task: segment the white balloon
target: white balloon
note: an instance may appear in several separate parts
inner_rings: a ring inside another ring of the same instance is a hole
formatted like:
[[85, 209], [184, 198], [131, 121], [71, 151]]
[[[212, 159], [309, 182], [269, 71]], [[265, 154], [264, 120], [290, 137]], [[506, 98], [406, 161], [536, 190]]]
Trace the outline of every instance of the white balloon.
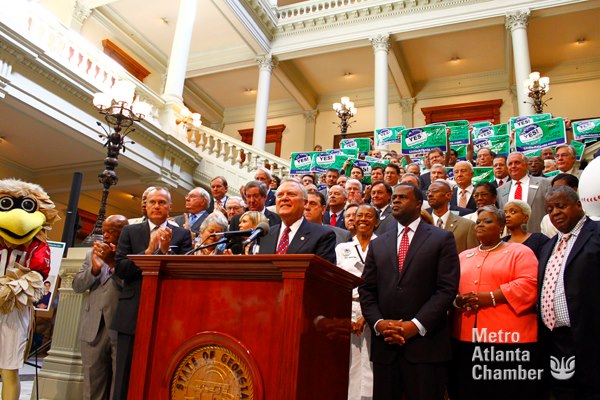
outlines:
[[578, 190], [581, 202], [584, 210], [588, 216], [595, 217], [600, 217], [600, 157], [597, 157], [589, 163], [582, 173], [580, 178]]

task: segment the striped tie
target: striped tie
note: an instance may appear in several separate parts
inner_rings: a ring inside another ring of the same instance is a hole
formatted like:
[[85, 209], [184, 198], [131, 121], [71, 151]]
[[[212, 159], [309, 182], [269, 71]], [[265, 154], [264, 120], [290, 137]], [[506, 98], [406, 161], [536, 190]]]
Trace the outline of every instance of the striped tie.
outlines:
[[277, 248], [276, 250], [276, 254], [286, 254], [287, 250], [289, 246], [289, 234], [292, 230], [288, 227], [286, 227], [282, 235]]

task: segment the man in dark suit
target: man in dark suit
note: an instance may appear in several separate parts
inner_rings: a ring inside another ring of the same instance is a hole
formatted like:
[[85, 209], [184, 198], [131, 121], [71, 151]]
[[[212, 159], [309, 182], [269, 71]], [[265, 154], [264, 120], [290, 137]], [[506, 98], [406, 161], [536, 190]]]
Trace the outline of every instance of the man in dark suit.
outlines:
[[375, 231], [375, 234], [380, 235], [387, 230], [388, 226], [392, 226], [395, 222], [395, 220], [392, 216], [391, 203], [391, 199], [393, 192], [392, 187], [384, 181], [382, 180], [373, 183], [371, 189], [371, 202], [378, 212], [380, 221]]
[[211, 195], [211, 200], [208, 208], [207, 209], [207, 213], [212, 213], [216, 209], [221, 212], [227, 217], [226, 211], [227, 203], [229, 196], [227, 195], [228, 187], [228, 183], [224, 176], [215, 176], [211, 181], [210, 189]]
[[74, 293], [82, 293], [89, 290], [81, 316], [80, 327], [81, 355], [84, 377], [83, 397], [87, 399], [107, 399], [112, 398], [116, 373], [117, 333], [113, 330], [109, 329], [115, 312], [122, 287], [122, 281], [113, 275], [115, 264], [115, 252], [120, 234], [124, 226], [128, 225], [128, 219], [121, 215], [110, 215], [104, 221], [102, 225], [103, 240], [95, 242], [92, 249], [87, 253], [84, 261], [72, 284]]
[[457, 207], [466, 208], [474, 212], [478, 209], [477, 208], [473, 195], [474, 191], [474, 187], [472, 184], [472, 179], [474, 175], [473, 167], [469, 162], [461, 161], [456, 163], [454, 167], [453, 166], [454, 179], [457, 185], [456, 189], [453, 191], [450, 204], [452, 210], [452, 207]]
[[475, 223], [468, 219], [455, 215], [449, 208], [449, 202], [451, 197], [452, 191], [451, 187], [445, 181], [435, 181], [429, 187], [427, 198], [432, 210], [433, 224], [440, 228], [453, 233], [459, 255], [463, 251], [477, 246], [479, 243], [475, 234]]
[[347, 191], [341, 186], [335, 185], [329, 188], [328, 197], [328, 206], [323, 218], [323, 224], [345, 228], [344, 219], [344, 211], [347, 201]]
[[500, 187], [505, 184], [511, 179], [508, 172], [507, 161], [507, 157], [503, 155], [495, 155], [492, 165], [494, 174], [494, 180], [492, 183], [496, 188]]
[[308, 191], [307, 203], [304, 210], [304, 216], [308, 221], [325, 227], [333, 231], [336, 236], [336, 245], [342, 243], [352, 241], [352, 234], [347, 230], [334, 226], [322, 224], [323, 216], [326, 209], [326, 203], [325, 196], [320, 192], [313, 190]]
[[194, 238], [199, 235], [200, 226], [210, 213], [207, 210], [210, 200], [210, 195], [206, 190], [200, 187], [196, 187], [189, 192], [185, 197], [185, 205], [187, 212], [181, 215], [174, 217], [174, 220], [178, 226], [189, 230], [193, 234], [192, 237]]
[[148, 194], [146, 207], [148, 222], [126, 226], [122, 231], [119, 240], [115, 260], [115, 274], [124, 281], [123, 289], [119, 297], [119, 302], [111, 327], [118, 332], [117, 349], [116, 377], [114, 393], [114, 399], [126, 399], [127, 395], [132, 357], [133, 353], [136, 324], [142, 284], [142, 274], [140, 269], [126, 256], [130, 254], [184, 254], [192, 249], [191, 236], [188, 230], [171, 225], [167, 221], [172, 202], [168, 189], [161, 187], [157, 187]]
[[421, 190], [414, 185], [400, 184], [395, 188], [392, 200], [393, 215], [399, 224], [372, 241], [367, 254], [363, 275], [366, 283], [359, 287], [360, 300], [363, 314], [375, 333], [372, 337], [371, 358], [373, 362], [374, 384], [373, 400], [401, 399], [412, 400], [443, 400], [445, 390], [445, 364], [451, 357], [447, 312], [457, 294], [459, 278], [459, 262], [454, 239], [451, 233], [420, 221], [420, 213], [423, 199]]
[[550, 181], [545, 178], [528, 176], [528, 168], [527, 159], [521, 152], [513, 152], [508, 158], [508, 166], [511, 179], [508, 183], [498, 188], [497, 193], [497, 200], [500, 208], [503, 209], [507, 202], [511, 201], [516, 199], [526, 201], [531, 208], [531, 213], [527, 225], [527, 232], [541, 232], [541, 222], [546, 213], [545, 196], [551, 186]]
[[303, 185], [292, 179], [284, 180], [278, 189], [276, 205], [282, 224], [273, 226], [269, 234], [261, 239], [259, 254], [314, 254], [334, 264], [336, 263], [335, 249], [336, 237], [333, 231], [324, 226], [311, 223], [303, 217], [304, 210], [308, 195]]
[[598, 262], [600, 258], [600, 223], [593, 221], [586, 217], [577, 193], [571, 188], [566, 186], [559, 186], [551, 189], [546, 196], [546, 204], [552, 224], [556, 227], [559, 233], [542, 248], [539, 259], [539, 272], [538, 279], [540, 320], [539, 325], [539, 334], [543, 352], [543, 359], [551, 373], [547, 376], [551, 393], [556, 400], [587, 399], [600, 399], [600, 322], [600, 302], [596, 296], [600, 287], [600, 270]]
[[265, 203], [265, 207], [269, 207], [275, 204], [275, 191], [270, 189], [270, 186], [273, 178], [271, 172], [267, 168], [263, 167], [259, 167], [255, 174], [255, 180], [259, 181], [266, 185], [267, 191]]
[[[256, 211], [261, 212], [266, 216], [269, 221], [269, 225], [273, 226], [280, 223], [281, 221], [280, 217], [275, 213], [268, 210], [265, 205], [268, 188], [263, 182], [257, 181], [250, 181], [243, 187], [246, 195], [246, 200], [248, 211]], [[243, 254], [242, 240], [241, 237], [235, 237], [231, 239], [230, 248], [234, 254]], [[233, 216], [230, 222], [229, 229], [231, 231], [239, 230], [239, 221], [242, 214]]]

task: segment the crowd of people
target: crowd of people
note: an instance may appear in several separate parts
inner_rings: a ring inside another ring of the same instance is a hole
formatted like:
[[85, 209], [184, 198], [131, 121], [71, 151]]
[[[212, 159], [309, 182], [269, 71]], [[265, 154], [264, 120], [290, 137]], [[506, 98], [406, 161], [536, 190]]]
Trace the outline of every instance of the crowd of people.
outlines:
[[[600, 225], [585, 215], [577, 194], [579, 171], [573, 146], [567, 144], [544, 149], [538, 158], [515, 151], [504, 157], [484, 148], [466, 160], [459, 160], [455, 151], [430, 150], [421, 166], [394, 152], [371, 151], [369, 156], [383, 160], [385, 165], [372, 168], [368, 185], [362, 168], [349, 165], [348, 172], [332, 168], [320, 175], [309, 173], [280, 180], [266, 168], [258, 168], [253, 179], [240, 188], [240, 196], [231, 196], [225, 177], [214, 176], [208, 191], [197, 186], [185, 196], [186, 213], [171, 217], [171, 194], [166, 187], [149, 187], [142, 196], [142, 217], [134, 219], [111, 215], [104, 223], [104, 242], [94, 244], [73, 284], [74, 290], [91, 292], [81, 332], [86, 398], [126, 399], [142, 280], [141, 272], [127, 254], [314, 254], [365, 280], [352, 294], [351, 330], [348, 399], [542, 399], [551, 394], [556, 399], [600, 399], [599, 303], [594, 296], [600, 282]], [[226, 241], [215, 233], [253, 229], [266, 225], [264, 236], [248, 241], [239, 234]], [[474, 183], [474, 166], [493, 167], [493, 180]], [[543, 176], [554, 168], [561, 172], [552, 178]]]

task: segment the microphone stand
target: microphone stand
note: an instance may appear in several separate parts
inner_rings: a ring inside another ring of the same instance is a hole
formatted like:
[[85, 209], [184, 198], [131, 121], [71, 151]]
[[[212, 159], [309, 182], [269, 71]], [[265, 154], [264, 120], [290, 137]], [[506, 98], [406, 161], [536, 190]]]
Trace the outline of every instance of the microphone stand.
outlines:
[[221, 244], [229, 242], [227, 238], [224, 238], [216, 242], [205, 245], [200, 245], [185, 253], [185, 255], [191, 255], [195, 253], [200, 250], [211, 247], [220, 245]]

